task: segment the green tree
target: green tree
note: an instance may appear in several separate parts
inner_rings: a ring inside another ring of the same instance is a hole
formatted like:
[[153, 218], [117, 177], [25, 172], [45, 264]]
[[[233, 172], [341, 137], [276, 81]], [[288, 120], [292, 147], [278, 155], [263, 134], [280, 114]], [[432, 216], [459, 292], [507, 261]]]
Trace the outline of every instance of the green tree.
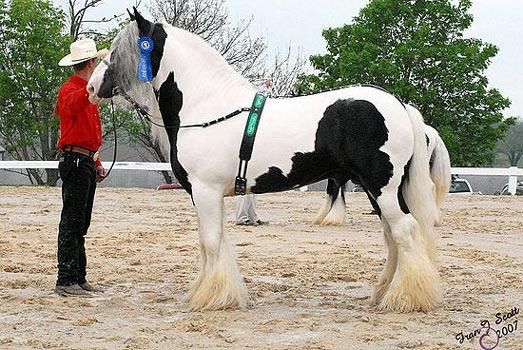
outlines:
[[500, 140], [497, 147], [498, 152], [504, 154], [507, 158], [511, 166], [518, 166], [519, 161], [523, 156], [523, 121], [519, 121], [509, 128], [504, 138]]
[[[56, 157], [58, 134], [58, 120], [53, 114], [56, 101], [57, 90], [66, 77], [66, 72], [57, 66], [57, 62], [63, 57], [70, 43], [69, 37], [63, 34], [64, 22], [64, 14], [47, 0], [0, 0], [0, 67], [0, 135], [8, 154], [18, 160], [52, 160]], [[43, 170], [29, 169], [27, 175], [32, 183], [55, 185], [59, 175], [56, 169], [47, 169], [45, 178]]]
[[297, 89], [306, 92], [353, 84], [374, 84], [383, 87], [406, 102], [417, 106], [424, 116], [427, 123], [438, 129], [449, 150], [453, 166], [474, 166], [492, 163], [496, 142], [503, 137], [508, 127], [515, 121], [511, 118], [504, 119], [502, 111], [510, 105], [510, 101], [501, 95], [498, 90], [489, 88], [484, 72], [498, 51], [495, 46], [473, 38], [465, 38], [463, 33], [471, 25], [473, 18], [469, 12], [471, 0], [452, 1], [448, 0], [372, 0], [351, 23], [339, 28], [324, 30], [323, 35], [327, 42], [328, 54], [310, 57], [311, 63], [319, 73], [300, 77]]

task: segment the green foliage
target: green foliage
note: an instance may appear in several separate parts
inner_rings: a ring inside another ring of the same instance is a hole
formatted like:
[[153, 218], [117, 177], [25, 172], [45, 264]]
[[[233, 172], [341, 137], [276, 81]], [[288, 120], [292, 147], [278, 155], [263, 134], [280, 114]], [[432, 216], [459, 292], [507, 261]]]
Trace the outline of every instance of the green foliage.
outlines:
[[418, 107], [424, 116], [426, 122], [439, 131], [447, 146], [454, 166], [476, 166], [492, 163], [495, 145], [513, 122], [512, 118], [504, 119], [502, 111], [511, 104], [498, 90], [489, 88], [484, 72], [499, 49], [478, 39], [465, 38], [462, 33], [473, 23], [472, 15], [467, 12], [471, 6], [471, 0], [450, 1], [446, 0], [372, 0], [351, 23], [339, 28], [324, 30], [323, 35], [327, 42], [328, 54], [310, 57], [311, 63], [319, 73], [300, 77], [297, 89], [307, 92], [354, 84], [373, 84], [383, 87], [403, 100]]
[[[63, 35], [64, 14], [47, 0], [12, 0], [8, 2], [0, 0], [0, 41], [2, 45], [0, 49], [0, 136], [8, 153], [15, 158], [22, 160], [52, 160], [55, 156], [58, 137], [58, 120], [53, 115], [57, 91], [60, 85], [66, 79], [66, 72], [57, 66], [58, 61], [65, 55], [70, 42], [67, 36]], [[50, 169], [47, 173], [47, 184], [55, 185], [57, 178], [56, 171]], [[41, 172], [31, 171], [32, 178], [40, 184], [44, 183]]]
[[523, 121], [519, 121], [510, 127], [506, 134], [504, 138], [500, 140], [497, 146], [497, 151], [505, 156], [511, 166], [518, 166], [518, 164], [523, 157]]

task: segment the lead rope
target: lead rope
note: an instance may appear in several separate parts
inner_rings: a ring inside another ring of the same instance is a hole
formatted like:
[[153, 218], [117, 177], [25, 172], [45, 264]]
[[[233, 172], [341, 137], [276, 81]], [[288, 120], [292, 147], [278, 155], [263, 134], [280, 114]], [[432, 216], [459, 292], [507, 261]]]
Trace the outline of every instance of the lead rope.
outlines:
[[107, 178], [111, 172], [115, 164], [117, 156], [117, 139], [116, 120], [114, 107], [114, 103], [112, 99], [111, 100], [111, 110], [113, 127], [114, 137], [114, 143], [113, 158], [112, 163], [109, 169], [105, 174], [105, 178]]

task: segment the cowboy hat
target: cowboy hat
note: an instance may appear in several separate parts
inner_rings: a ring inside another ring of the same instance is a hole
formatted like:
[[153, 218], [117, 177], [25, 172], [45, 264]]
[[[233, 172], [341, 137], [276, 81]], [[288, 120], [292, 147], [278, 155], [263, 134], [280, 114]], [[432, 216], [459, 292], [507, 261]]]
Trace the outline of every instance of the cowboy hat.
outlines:
[[89, 60], [95, 58], [104, 58], [109, 51], [107, 49], [97, 50], [94, 40], [88, 38], [84, 39], [81, 39], [72, 43], [70, 46], [70, 54], [61, 59], [58, 65], [61, 66], [72, 66]]

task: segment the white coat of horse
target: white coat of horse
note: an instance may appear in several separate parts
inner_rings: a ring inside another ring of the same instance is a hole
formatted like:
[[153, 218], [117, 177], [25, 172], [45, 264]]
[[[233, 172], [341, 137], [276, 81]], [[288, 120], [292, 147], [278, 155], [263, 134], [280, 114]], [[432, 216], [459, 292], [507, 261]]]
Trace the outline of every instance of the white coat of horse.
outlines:
[[[383, 274], [372, 296], [372, 302], [387, 310], [403, 311], [432, 310], [441, 299], [439, 277], [433, 261], [434, 243], [433, 225], [436, 208], [432, 194], [423, 121], [420, 116], [409, 114], [401, 102], [383, 90], [372, 87], [352, 87], [304, 97], [284, 99], [267, 99], [260, 123], [247, 173], [248, 192], [261, 193], [284, 191], [329, 178], [349, 179], [358, 178], [371, 193], [371, 201], [379, 207], [388, 249], [388, 258]], [[232, 68], [219, 53], [197, 36], [166, 24], [154, 24], [146, 20], [136, 9], [131, 22], [118, 35], [105, 62], [97, 67], [88, 85], [91, 101], [96, 102], [122, 91], [149, 107], [155, 121], [166, 126], [160, 141], [168, 139], [173, 173], [192, 197], [197, 212], [201, 253], [201, 272], [189, 294], [190, 305], [195, 310], [221, 309], [247, 306], [248, 294], [237, 265], [234, 252], [223, 229], [224, 209], [223, 197], [233, 195], [239, 160], [238, 154], [245, 126], [245, 118], [240, 116], [206, 128], [179, 128], [184, 125], [205, 122], [227, 114], [241, 107], [250, 107], [256, 92], [255, 88]], [[155, 44], [151, 54], [153, 77], [152, 84], [140, 82], [137, 76], [139, 52], [138, 38], [149, 36]], [[343, 270], [351, 266], [339, 266]]]

